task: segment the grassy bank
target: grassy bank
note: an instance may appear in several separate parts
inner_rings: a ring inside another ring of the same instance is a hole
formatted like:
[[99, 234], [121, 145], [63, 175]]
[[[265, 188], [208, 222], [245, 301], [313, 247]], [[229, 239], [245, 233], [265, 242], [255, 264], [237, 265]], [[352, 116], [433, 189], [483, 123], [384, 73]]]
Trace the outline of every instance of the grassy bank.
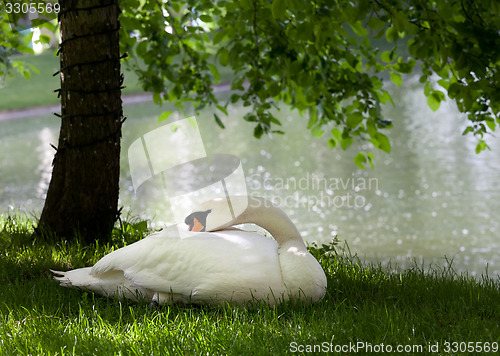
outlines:
[[52, 355], [75, 354], [79, 355], [148, 354], [158, 355], [179, 354], [281, 354], [312, 350], [340, 350], [344, 354], [365, 353], [367, 348], [397, 351], [398, 344], [407, 348], [402, 354], [428, 353], [430, 345], [438, 348], [438, 354], [447, 354], [465, 347], [489, 347], [492, 352], [500, 341], [500, 284], [487, 278], [481, 281], [455, 275], [451, 270], [423, 271], [417, 267], [392, 274], [380, 267], [362, 266], [356, 258], [335, 254], [327, 255], [320, 249], [314, 251], [328, 275], [328, 293], [324, 300], [310, 307], [294, 307], [286, 305], [271, 308], [264, 305], [247, 308], [226, 305], [221, 307], [189, 307], [167, 306], [152, 310], [146, 303], [120, 302], [61, 287], [50, 277], [49, 268], [64, 270], [92, 264], [113, 249], [143, 237], [145, 232], [132, 226], [116, 230], [113, 246], [97, 246], [83, 247], [76, 243], [61, 242], [49, 244], [31, 240], [32, 222], [20, 216], [12, 218], [0, 217], [0, 355]]
[[[5, 110], [20, 109], [37, 106], [57, 105], [60, 102], [54, 90], [60, 88], [60, 79], [59, 75], [52, 76], [59, 70], [59, 57], [56, 57], [54, 51], [48, 51], [40, 55], [33, 56], [33, 55], [18, 57], [23, 59], [26, 65], [31, 65], [37, 69], [38, 73], [32, 71], [30, 79], [27, 79], [19, 73], [15, 73], [12, 77], [7, 77], [0, 88], [0, 111]], [[142, 89], [135, 74], [122, 68], [125, 77], [123, 94], [129, 94], [142, 92]]]
[[[55, 105], [60, 102], [54, 90], [60, 87], [60, 80], [59, 75], [52, 76], [59, 70], [59, 57], [56, 57], [54, 51], [48, 51], [40, 55], [32, 56], [32, 55], [20, 57], [25, 62], [26, 66], [31, 65], [37, 69], [39, 73], [32, 72], [29, 80], [17, 72], [12, 77], [6, 77], [4, 81], [0, 81], [0, 111], [29, 108], [29, 107]], [[125, 89], [122, 90], [122, 95], [125, 95], [144, 92], [135, 72], [128, 70], [126, 65], [122, 62], [122, 72], [125, 78], [124, 83]], [[229, 69], [221, 66], [217, 64], [221, 77], [221, 82], [226, 82], [230, 80], [232, 75]]]

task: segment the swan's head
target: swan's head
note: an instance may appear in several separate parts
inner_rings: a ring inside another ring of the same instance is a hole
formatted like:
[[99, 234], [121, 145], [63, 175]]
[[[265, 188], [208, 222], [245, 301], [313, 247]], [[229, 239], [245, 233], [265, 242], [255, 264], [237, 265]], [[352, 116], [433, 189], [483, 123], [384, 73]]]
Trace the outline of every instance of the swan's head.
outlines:
[[247, 208], [249, 204], [249, 198], [246, 196], [233, 196], [226, 198], [218, 198], [203, 203], [194, 209], [185, 219], [185, 224], [188, 225], [188, 230], [197, 232], [212, 231], [218, 230], [230, 226], [234, 224], [243, 223], [238, 221], [242, 214]]
[[192, 213], [185, 218], [185, 224], [189, 226], [188, 231], [199, 232], [205, 232], [206, 230], [206, 223], [207, 217], [212, 211], [210, 208], [209, 210], [203, 211], [196, 211]]
[[185, 222], [189, 227], [189, 231], [205, 231], [210, 232], [224, 229], [231, 226], [248, 223], [253, 223], [263, 228], [269, 232], [279, 244], [288, 241], [293, 240], [304, 248], [305, 246], [298, 230], [292, 222], [283, 211], [267, 200], [262, 198], [246, 196], [229, 196], [229, 197], [213, 199], [202, 204], [192, 211], [193, 212], [185, 218]]

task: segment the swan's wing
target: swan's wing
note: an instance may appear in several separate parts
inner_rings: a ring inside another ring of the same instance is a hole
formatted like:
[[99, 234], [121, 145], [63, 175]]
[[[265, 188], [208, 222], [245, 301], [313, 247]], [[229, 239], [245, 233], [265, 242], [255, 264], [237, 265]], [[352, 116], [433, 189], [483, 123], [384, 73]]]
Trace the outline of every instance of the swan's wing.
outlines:
[[255, 293], [256, 297], [269, 292], [270, 287], [276, 295], [283, 290], [276, 242], [262, 237], [254, 233], [230, 231], [211, 233], [194, 233], [186, 238], [163, 237], [159, 234], [148, 237], [136, 243], [115, 251], [101, 259], [93, 268], [91, 273], [96, 275], [113, 270], [121, 270], [133, 284], [156, 292], [180, 294], [202, 299], [219, 295], [224, 298], [229, 299], [239, 293]]
[[100, 275], [110, 271], [114, 271], [119, 270], [123, 271], [135, 265], [140, 265], [149, 260], [151, 252], [156, 249], [161, 249], [165, 243], [174, 242], [179, 239], [179, 236], [176, 224], [161, 231], [152, 234], [143, 239], [114, 251], [100, 259], [92, 268], [90, 275]]

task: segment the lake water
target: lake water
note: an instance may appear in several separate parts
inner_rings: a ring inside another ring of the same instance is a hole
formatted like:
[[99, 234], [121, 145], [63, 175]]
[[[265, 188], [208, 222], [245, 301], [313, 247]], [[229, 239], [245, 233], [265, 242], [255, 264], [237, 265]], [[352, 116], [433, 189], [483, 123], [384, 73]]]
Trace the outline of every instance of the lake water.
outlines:
[[[396, 105], [384, 107], [386, 117], [393, 120], [394, 128], [389, 131], [392, 147], [392, 154], [373, 151], [376, 157], [374, 169], [359, 170], [352, 160], [358, 150], [371, 151], [370, 145], [361, 142], [355, 143], [347, 152], [329, 149], [326, 144], [327, 137], [313, 138], [305, 127], [308, 120], [284, 108], [278, 113], [286, 134], [256, 139], [252, 136], [254, 126], [242, 120], [245, 111], [240, 107], [231, 107], [227, 118], [221, 117], [227, 129], [221, 130], [215, 123], [211, 112], [202, 112], [197, 120], [206, 153], [228, 153], [238, 156], [241, 160], [249, 194], [263, 196], [282, 206], [299, 228], [305, 240], [326, 243], [334, 236], [347, 243], [351, 251], [366, 261], [407, 267], [416, 262], [420, 265], [447, 266], [451, 261], [458, 272], [467, 272], [472, 275], [488, 274], [497, 277], [500, 273], [500, 179], [499, 140], [492, 136], [486, 139], [492, 150], [475, 155], [476, 138], [461, 135], [466, 126], [466, 118], [459, 114], [452, 103], [444, 103], [437, 112], [430, 111], [417, 80], [410, 80], [392, 95]], [[50, 177], [50, 167], [54, 151], [50, 144], [57, 144], [59, 121], [53, 115], [0, 123], [0, 213], [20, 211], [39, 216]], [[135, 197], [128, 166], [127, 149], [138, 137], [164, 124], [156, 121], [162, 110], [149, 102], [125, 107], [128, 120], [124, 123], [120, 204], [133, 215], [140, 215], [150, 220], [152, 226], [159, 227], [173, 220], [164, 198], [146, 200]]]

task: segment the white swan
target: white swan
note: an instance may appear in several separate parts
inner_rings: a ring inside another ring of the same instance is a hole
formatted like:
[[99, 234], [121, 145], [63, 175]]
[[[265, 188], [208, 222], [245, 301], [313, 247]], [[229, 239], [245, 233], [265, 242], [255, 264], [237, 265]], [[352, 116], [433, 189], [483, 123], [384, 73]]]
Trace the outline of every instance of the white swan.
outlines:
[[[272, 305], [291, 299], [309, 303], [319, 301], [325, 294], [327, 281], [323, 270], [317, 261], [308, 251], [297, 229], [283, 211], [264, 199], [244, 197], [231, 197], [232, 207], [243, 207], [240, 214], [228, 222], [223, 220], [221, 211], [228, 207], [226, 199], [213, 200], [205, 203], [185, 220], [192, 231], [183, 233], [181, 238], [175, 226], [153, 234], [135, 243], [117, 250], [105, 256], [92, 267], [78, 269], [65, 272], [52, 271], [62, 286], [87, 290], [107, 296], [115, 296], [133, 299], [145, 298], [160, 304], [173, 302], [188, 303], [212, 303], [231, 302], [242, 304], [255, 300], [261, 300]], [[234, 229], [229, 226], [252, 222], [267, 230], [275, 240], [264, 237], [257, 233]]]

